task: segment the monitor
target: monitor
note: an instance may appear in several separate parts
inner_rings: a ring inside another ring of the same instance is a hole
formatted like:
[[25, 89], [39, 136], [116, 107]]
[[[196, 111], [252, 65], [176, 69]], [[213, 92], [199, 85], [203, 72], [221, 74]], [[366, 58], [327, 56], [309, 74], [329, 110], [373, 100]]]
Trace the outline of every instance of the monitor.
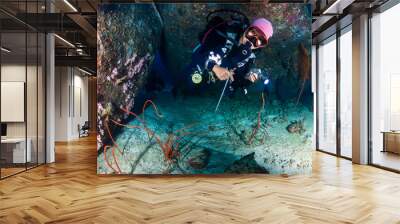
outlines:
[[2, 138], [3, 136], [7, 136], [7, 124], [5, 123], [1, 123], [1, 134]]

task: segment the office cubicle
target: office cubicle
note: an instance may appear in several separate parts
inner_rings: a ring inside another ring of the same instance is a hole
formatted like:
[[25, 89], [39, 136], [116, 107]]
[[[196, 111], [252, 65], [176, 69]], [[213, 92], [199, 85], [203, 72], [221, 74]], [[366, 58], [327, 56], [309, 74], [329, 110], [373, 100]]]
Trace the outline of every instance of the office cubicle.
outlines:
[[[45, 163], [45, 60], [46, 56], [45, 51], [45, 34], [22, 21], [27, 21], [27, 15], [30, 13], [38, 13], [43, 12], [44, 1], [1, 1], [0, 6], [0, 44], [1, 48], [0, 65], [0, 103], [0, 117], [2, 137], [0, 147], [0, 179], [5, 178]], [[13, 9], [14, 13], [7, 11], [7, 9]]]

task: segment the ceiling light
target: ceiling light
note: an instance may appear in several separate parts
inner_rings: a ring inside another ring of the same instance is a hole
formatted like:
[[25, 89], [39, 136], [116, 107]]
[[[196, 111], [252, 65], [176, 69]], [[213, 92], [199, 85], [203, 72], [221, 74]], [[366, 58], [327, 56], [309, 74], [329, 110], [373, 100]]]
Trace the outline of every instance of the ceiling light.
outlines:
[[351, 5], [356, 0], [337, 0], [327, 8], [322, 14], [327, 15], [331, 14], [336, 15], [342, 14], [344, 9]]
[[78, 10], [67, 0], [63, 0], [65, 4], [67, 4], [74, 12], [78, 12]]
[[93, 74], [85, 70], [78, 67], [78, 71], [79, 70], [84, 73], [90, 76], [94, 75]]
[[12, 51], [4, 47], [1, 47], [1, 49], [0, 47], [1, 51], [3, 51], [7, 53], [10, 53]]
[[340, 1], [341, 0], [336, 0], [333, 4], [326, 9], [322, 14], [328, 14], [333, 8], [337, 6], [337, 5]]
[[56, 34], [53, 35], [58, 38], [58, 39], [62, 41], [66, 44], [73, 48], [75, 48], [75, 45], [74, 45], [70, 42], [60, 36]]

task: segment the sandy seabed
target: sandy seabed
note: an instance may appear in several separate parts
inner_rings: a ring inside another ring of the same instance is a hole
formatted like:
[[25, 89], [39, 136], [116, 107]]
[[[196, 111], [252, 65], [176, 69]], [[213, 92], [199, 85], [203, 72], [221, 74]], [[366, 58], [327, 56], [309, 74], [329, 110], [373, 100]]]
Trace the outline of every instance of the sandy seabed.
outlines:
[[[175, 98], [166, 92], [158, 95], [153, 101], [162, 117], [158, 117], [152, 107], [148, 106], [143, 114], [138, 115], [145, 120], [145, 124], [134, 118], [128, 125], [145, 127], [156, 135], [150, 136], [145, 129], [124, 127], [119, 134], [113, 136], [120, 149], [114, 147], [114, 161], [111, 149], [107, 150], [106, 157], [109, 165], [105, 162], [103, 152], [98, 157], [98, 174], [109, 174], [115, 172], [117, 163], [122, 174], [201, 174], [244, 173], [297, 174], [310, 173], [312, 165], [312, 150], [313, 112], [303, 105], [296, 105], [292, 102], [284, 103], [275, 100], [267, 102], [261, 114], [260, 127], [253, 138], [251, 137], [255, 127], [257, 127], [258, 115], [261, 105], [260, 95], [255, 93], [244, 96], [239, 96], [232, 99], [225, 97], [220, 106], [218, 113], [214, 112], [218, 100], [217, 96]], [[302, 130], [294, 133], [288, 133], [287, 126], [294, 120], [302, 123]], [[177, 154], [170, 154], [170, 158], [166, 158], [161, 146], [168, 143], [169, 137], [172, 143], [172, 149]], [[158, 142], [155, 136], [159, 138]]]

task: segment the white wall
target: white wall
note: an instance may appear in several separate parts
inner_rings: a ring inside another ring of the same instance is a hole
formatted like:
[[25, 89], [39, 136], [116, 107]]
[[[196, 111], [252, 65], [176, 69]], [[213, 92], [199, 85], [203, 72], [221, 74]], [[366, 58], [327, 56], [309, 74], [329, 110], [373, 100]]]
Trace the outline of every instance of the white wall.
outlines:
[[[25, 134], [30, 141], [33, 161], [34, 163], [38, 157], [40, 163], [44, 163], [45, 138], [44, 137], [45, 132], [44, 127], [45, 123], [44, 116], [44, 90], [43, 88], [44, 84], [43, 79], [44, 75], [42, 72], [42, 67], [38, 67], [30, 65], [26, 66], [23, 64], [14, 63], [12, 64], [3, 64], [1, 67], [1, 81], [16, 82], [14, 81], [26, 83], [26, 105], [22, 109], [24, 114], [26, 109], [27, 120], [23, 122], [7, 122], [7, 137], [12, 138], [25, 138]], [[1, 108], [1, 110], [8, 110], [11, 108]], [[2, 96], [3, 98], [8, 96]]]
[[[78, 130], [77, 128], [78, 124], [83, 125], [85, 121], [88, 121], [88, 79], [87, 77], [83, 77], [81, 72], [79, 72], [79, 75], [74, 74], [74, 82], [73, 84], [75, 88], [73, 93], [74, 95], [74, 106], [73, 111], [72, 109], [74, 115], [72, 121], [72, 134], [74, 137], [78, 137]], [[76, 69], [75, 72], [77, 71]]]
[[68, 75], [69, 71], [67, 67], [56, 67], [55, 70], [55, 141], [66, 141], [68, 138], [68, 127], [69, 127], [68, 123], [69, 111], [68, 113], [69, 103], [68, 105], [69, 95], [68, 97], [69, 90], [68, 90], [70, 82], [70, 78]]
[[88, 78], [81, 72], [78, 69], [70, 67], [56, 67], [55, 96], [55, 141], [68, 141], [79, 138], [78, 125], [83, 125], [85, 121], [88, 121]]
[[[37, 83], [36, 76], [36, 66], [27, 66], [19, 64], [5, 64], [1, 66], [1, 81], [8, 82], [26, 82], [25, 77], [28, 72], [27, 100], [27, 108], [28, 130], [31, 126], [36, 131], [36, 123], [37, 117], [36, 110], [37, 102], [36, 87]], [[7, 133], [9, 137], [25, 137], [25, 122], [8, 122]], [[41, 73], [41, 68], [39, 68], [39, 73]], [[2, 108], [2, 110], [7, 110], [7, 108]], [[29, 129], [28, 131], [28, 138], [29, 136]], [[38, 107], [43, 106], [42, 104]]]
[[[6, 65], [2, 65], [1, 68], [1, 81], [12, 81], [25, 82], [26, 68], [24, 63], [24, 65], [14, 64], [10, 64]], [[7, 123], [7, 137], [25, 137], [25, 122], [10, 122], [12, 123]], [[1, 108], [2, 110], [6, 110], [8, 108]]]

